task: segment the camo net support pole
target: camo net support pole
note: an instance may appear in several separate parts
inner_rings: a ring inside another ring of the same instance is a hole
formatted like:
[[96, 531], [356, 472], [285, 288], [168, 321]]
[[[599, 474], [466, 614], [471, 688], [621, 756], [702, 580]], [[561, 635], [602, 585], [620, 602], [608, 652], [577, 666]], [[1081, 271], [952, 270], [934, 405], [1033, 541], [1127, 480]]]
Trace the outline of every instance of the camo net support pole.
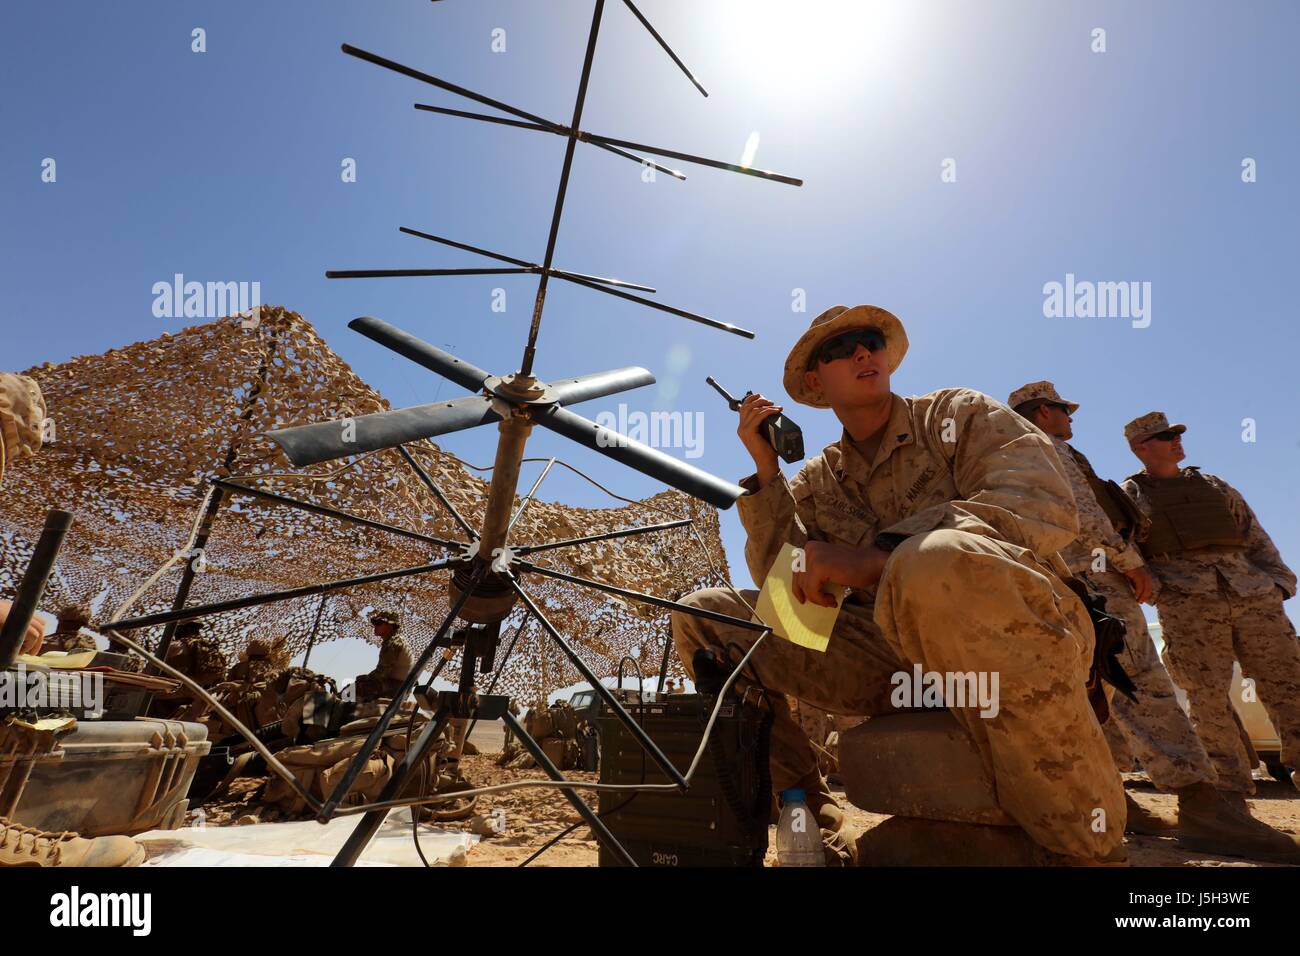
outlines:
[[[188, 600], [196, 574], [195, 562], [207, 546], [215, 519], [223, 502], [224, 492], [221, 487], [212, 485], [211, 494], [201, 519], [198, 532], [186, 558], [186, 563], [172, 605], [173, 612], [184, 608]], [[179, 622], [174, 621], [166, 625], [157, 648], [157, 656], [165, 660]]]
[[44, 525], [27, 568], [18, 587], [8, 615], [0, 632], [0, 667], [10, 667], [21, 650], [25, 635], [43, 595], [57, 556], [73, 520], [73, 515], [67, 511], [52, 509], [47, 513]]

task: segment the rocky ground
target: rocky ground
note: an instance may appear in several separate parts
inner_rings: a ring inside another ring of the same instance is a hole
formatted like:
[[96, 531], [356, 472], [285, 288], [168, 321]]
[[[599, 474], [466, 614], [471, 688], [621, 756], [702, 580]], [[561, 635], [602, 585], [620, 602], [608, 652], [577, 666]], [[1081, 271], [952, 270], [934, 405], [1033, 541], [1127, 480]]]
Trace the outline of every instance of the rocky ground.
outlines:
[[[554, 837], [581, 820], [578, 814], [558, 791], [528, 788], [481, 796], [474, 808], [474, 820], [443, 824], [445, 828], [474, 830], [483, 838], [469, 853], [467, 861], [470, 866], [518, 866]], [[1213, 856], [1185, 851], [1171, 838], [1128, 836], [1130, 866], [1269, 866], [1240, 858]], [[1300, 793], [1270, 779], [1257, 780], [1258, 794], [1248, 802], [1255, 816], [1273, 826], [1294, 833], [1300, 833]], [[229, 825], [254, 819], [268, 822], [283, 818], [260, 809], [251, 796], [263, 781], [259, 777], [237, 780], [227, 800], [205, 807], [208, 825]], [[598, 846], [583, 822], [528, 865], [533, 866], [597, 866]], [[538, 769], [519, 770], [496, 767], [494, 753], [463, 758], [464, 775], [478, 786], [545, 777]], [[1142, 805], [1169, 818], [1176, 817], [1176, 798], [1157, 792], [1140, 773], [1125, 775], [1129, 791]], [[842, 801], [852, 826], [868, 830], [888, 817], [862, 811]], [[485, 824], [496, 809], [504, 812], [505, 833], [493, 834]], [[598, 774], [569, 771], [565, 775], [577, 781], [594, 782]], [[589, 791], [583, 797], [594, 807], [597, 795]], [[768, 864], [775, 862], [775, 849], [768, 849]]]

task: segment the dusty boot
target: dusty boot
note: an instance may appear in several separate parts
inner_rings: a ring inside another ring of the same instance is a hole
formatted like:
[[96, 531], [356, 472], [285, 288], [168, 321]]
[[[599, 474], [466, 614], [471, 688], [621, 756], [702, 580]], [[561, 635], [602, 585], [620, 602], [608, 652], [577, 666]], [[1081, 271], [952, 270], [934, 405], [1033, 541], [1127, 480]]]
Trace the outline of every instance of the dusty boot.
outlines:
[[59, 833], [48, 832], [18, 824], [0, 816], [0, 867], [21, 866], [54, 867], [122, 867], [139, 865], [146, 857], [144, 848], [129, 837], [115, 836], [86, 839], [69, 832]]
[[1131, 834], [1160, 836], [1173, 834], [1177, 829], [1177, 824], [1153, 811], [1147, 809], [1126, 792], [1127, 816], [1125, 832]]
[[847, 825], [844, 813], [829, 790], [828, 784], [817, 769], [813, 769], [796, 783], [793, 788], [805, 790], [805, 802], [814, 815], [821, 830], [826, 866], [831, 867], [855, 866], [857, 862], [857, 851], [856, 836]]
[[1275, 829], [1249, 815], [1243, 795], [1221, 792], [1206, 782], [1179, 790], [1179, 841], [1185, 848], [1214, 854], [1245, 857], [1269, 862], [1300, 863], [1300, 841], [1295, 837]]

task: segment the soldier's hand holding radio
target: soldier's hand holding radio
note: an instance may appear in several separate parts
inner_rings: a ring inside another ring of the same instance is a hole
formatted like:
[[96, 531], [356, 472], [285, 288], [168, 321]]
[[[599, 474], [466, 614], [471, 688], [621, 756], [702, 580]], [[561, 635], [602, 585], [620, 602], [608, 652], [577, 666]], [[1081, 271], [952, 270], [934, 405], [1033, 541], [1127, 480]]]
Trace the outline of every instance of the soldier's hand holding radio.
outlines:
[[737, 435], [755, 462], [759, 487], [764, 487], [779, 474], [777, 451], [761, 430], [762, 423], [774, 415], [779, 415], [783, 408], [759, 394], [751, 393], [740, 402], [740, 419]]

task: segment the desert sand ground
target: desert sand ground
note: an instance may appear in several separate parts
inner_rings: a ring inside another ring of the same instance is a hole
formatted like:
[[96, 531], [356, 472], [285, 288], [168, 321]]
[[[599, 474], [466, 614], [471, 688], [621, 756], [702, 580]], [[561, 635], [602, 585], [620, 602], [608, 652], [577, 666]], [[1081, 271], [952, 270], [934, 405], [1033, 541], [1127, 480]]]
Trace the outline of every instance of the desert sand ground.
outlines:
[[[556, 835], [582, 818], [556, 790], [523, 789], [479, 797], [475, 815], [490, 816], [495, 809], [504, 810], [506, 831], [498, 835], [487, 834], [467, 855], [469, 866], [518, 866]], [[1130, 866], [1161, 867], [1198, 866], [1264, 866], [1271, 865], [1234, 857], [1212, 856], [1183, 850], [1173, 838], [1126, 836]], [[495, 762], [504, 741], [500, 723], [478, 725], [471, 739], [483, 753], [462, 759], [463, 774], [477, 786], [543, 777], [538, 769], [516, 770], [497, 767]], [[1257, 795], [1248, 801], [1256, 818], [1294, 834], [1300, 832], [1300, 792], [1260, 774], [1256, 776]], [[584, 822], [528, 865], [533, 866], [597, 866], [598, 846]], [[237, 781], [229, 798], [208, 819], [213, 824], [230, 823], [251, 812], [263, 819], [276, 819], [257, 810], [251, 798], [261, 779], [248, 778]], [[1176, 798], [1156, 791], [1143, 774], [1125, 774], [1126, 787], [1139, 803], [1171, 819], [1176, 817]], [[889, 818], [860, 810], [841, 800], [851, 824], [863, 831]], [[594, 783], [598, 774], [567, 770], [567, 778]], [[446, 823], [447, 829], [476, 829], [471, 823]], [[583, 798], [594, 807], [597, 795], [588, 791]], [[775, 849], [768, 849], [768, 864], [775, 860]], [[773, 826], [769, 840], [774, 847], [775, 830]]]

